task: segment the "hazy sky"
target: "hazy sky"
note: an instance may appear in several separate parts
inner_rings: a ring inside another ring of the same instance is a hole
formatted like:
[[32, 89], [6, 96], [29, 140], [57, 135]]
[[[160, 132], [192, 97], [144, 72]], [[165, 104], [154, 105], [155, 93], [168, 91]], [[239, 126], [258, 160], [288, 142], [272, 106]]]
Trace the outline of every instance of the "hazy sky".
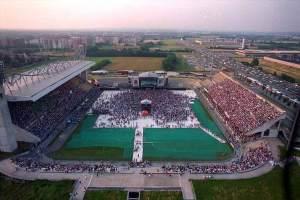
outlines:
[[255, 31], [278, 32], [296, 31], [300, 32], [300, 0], [0, 0], [0, 29], [166, 29], [189, 30], [232, 31]]

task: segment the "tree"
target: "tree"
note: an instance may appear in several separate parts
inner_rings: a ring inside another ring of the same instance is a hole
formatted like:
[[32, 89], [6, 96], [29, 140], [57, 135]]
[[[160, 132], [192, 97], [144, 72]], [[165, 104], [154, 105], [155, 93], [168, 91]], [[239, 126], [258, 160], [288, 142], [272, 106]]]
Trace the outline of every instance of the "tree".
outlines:
[[281, 76], [281, 78], [289, 82], [294, 83], [297, 81], [292, 77], [286, 74], [282, 73]]
[[259, 60], [256, 58], [254, 58], [251, 63], [251, 66], [258, 66], [259, 64]]
[[163, 61], [163, 68], [168, 71], [175, 70], [176, 68], [177, 63], [178, 65], [178, 59], [175, 54], [169, 54]]
[[101, 61], [95, 64], [95, 65], [91, 67], [91, 71], [92, 69], [93, 71], [101, 69], [107, 65], [111, 64], [111, 60], [107, 59], [105, 59]]

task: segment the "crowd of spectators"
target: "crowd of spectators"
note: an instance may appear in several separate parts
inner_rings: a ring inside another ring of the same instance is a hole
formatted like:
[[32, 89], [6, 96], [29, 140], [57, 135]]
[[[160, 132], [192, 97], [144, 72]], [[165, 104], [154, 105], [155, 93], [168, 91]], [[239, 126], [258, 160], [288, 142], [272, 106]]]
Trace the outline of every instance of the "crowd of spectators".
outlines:
[[[54, 128], [66, 118], [70, 112], [77, 108], [78, 105], [83, 102], [88, 95], [92, 95], [96, 92], [93, 90], [89, 91], [81, 87], [83, 83], [75, 83], [71, 81], [66, 83], [42, 98], [36, 102], [13, 102], [9, 103], [10, 111], [13, 123], [30, 132], [41, 138], [42, 140], [46, 138], [52, 132]], [[82, 111], [79, 109], [78, 114]], [[73, 116], [76, 118], [76, 115]]]
[[22, 168], [26, 170], [26, 171], [35, 172], [37, 171], [42, 172], [50, 172], [77, 173], [81, 173], [85, 172], [90, 173], [115, 173], [119, 170], [118, 169], [117, 167], [109, 163], [95, 164], [87, 164], [83, 163], [79, 164], [68, 164], [52, 163], [48, 163], [42, 162], [37, 159], [25, 157], [19, 157], [13, 160], [13, 161], [17, 166]]
[[229, 52], [219, 51], [212, 51], [206, 48], [203, 48], [198, 45], [192, 44], [188, 44], [187, 48], [188, 47], [193, 47], [194, 51], [193, 55], [185, 55], [190, 65], [195, 67], [200, 66], [204, 68], [209, 70], [220, 69], [228, 69], [236, 72], [236, 74], [241, 74], [244, 76], [249, 77], [253, 79], [259, 80], [264, 86], [268, 86], [278, 91], [282, 94], [292, 99], [300, 100], [300, 85], [297, 83], [292, 83], [285, 80], [273, 74], [267, 73], [263, 71], [261, 66], [247, 66], [236, 60], [234, 54]]
[[[176, 165], [176, 164], [168, 166], [164, 165], [162, 168], [163, 173], [170, 174], [182, 174], [186, 173], [197, 174], [227, 174], [238, 173], [252, 170], [268, 162], [273, 161], [272, 154], [268, 146], [264, 143], [262, 143], [258, 146], [253, 148], [249, 148], [242, 156], [231, 162], [226, 164], [215, 164], [207, 165], [196, 164]], [[29, 157], [19, 157], [12, 160], [18, 168], [19, 167], [31, 172], [47, 172], [80, 173], [84, 172], [91, 173], [118, 173], [118, 167], [110, 163], [92, 164], [85, 163], [75, 164], [71, 163], [67, 164], [55, 163], [57, 162], [49, 163], [40, 161], [33, 156]], [[128, 166], [129, 168], [134, 167], [138, 167], [143, 168], [152, 166], [151, 162], [145, 161], [141, 163], [130, 162]]]
[[259, 98], [253, 93], [244, 88], [238, 84], [228, 79], [224, 80], [214, 84], [208, 88], [208, 96], [210, 100], [214, 106], [218, 111], [222, 117], [228, 124], [233, 131], [234, 139], [243, 142], [248, 140], [245, 134], [246, 133], [262, 125], [267, 122], [276, 118], [282, 114], [278, 110], [265, 101]]
[[151, 101], [151, 115], [158, 125], [164, 124], [170, 122], [174, 122], [179, 123], [188, 119], [189, 116], [191, 116], [192, 112], [190, 105], [191, 98], [187, 96], [179, 94], [176, 94], [169, 90], [128, 90], [126, 91], [122, 91], [117, 94], [113, 95], [109, 100], [100, 98], [94, 103], [93, 108], [93, 113], [104, 114], [108, 114], [112, 116], [112, 120], [115, 124], [113, 125], [119, 126], [128, 123], [133, 120], [137, 120], [141, 113], [141, 101], [146, 99]]
[[261, 145], [255, 148], [251, 148], [242, 156], [229, 164], [223, 164], [205, 165], [193, 164], [181, 165], [177, 165], [163, 166], [162, 168], [165, 173], [180, 173], [182, 174], [186, 172], [190, 172], [192, 174], [228, 174], [248, 171], [260, 166], [269, 161], [273, 160], [272, 154], [269, 148], [266, 144], [261, 144]]

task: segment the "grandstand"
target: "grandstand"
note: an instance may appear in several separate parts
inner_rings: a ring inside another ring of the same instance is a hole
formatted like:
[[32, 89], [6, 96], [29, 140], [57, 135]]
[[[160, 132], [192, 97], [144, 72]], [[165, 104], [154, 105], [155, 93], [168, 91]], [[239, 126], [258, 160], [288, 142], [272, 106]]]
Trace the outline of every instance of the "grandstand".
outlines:
[[42, 141], [47, 138], [52, 131], [63, 121], [70, 116], [69, 122], [75, 119], [82, 113], [78, 112], [71, 116], [68, 115], [74, 110], [79, 111], [87, 106], [83, 105], [79, 106], [83, 101], [96, 95], [97, 92], [86, 82], [86, 70], [93, 66], [94, 62], [79, 60], [70, 60], [68, 61], [59, 61], [46, 64], [26, 72], [20, 74], [16, 74], [5, 78], [1, 89], [3, 98], [1, 100], [1, 123], [0, 136], [1, 141], [0, 146], [0, 151], [14, 151], [17, 147], [17, 141], [36, 143]]
[[286, 112], [274, 105], [241, 85], [223, 73], [221, 72], [213, 78], [209, 85], [207, 82], [204, 90], [208, 99], [226, 124], [231, 129], [233, 142], [247, 142], [256, 137], [277, 137], [280, 127], [281, 120], [283, 120], [286, 116]]

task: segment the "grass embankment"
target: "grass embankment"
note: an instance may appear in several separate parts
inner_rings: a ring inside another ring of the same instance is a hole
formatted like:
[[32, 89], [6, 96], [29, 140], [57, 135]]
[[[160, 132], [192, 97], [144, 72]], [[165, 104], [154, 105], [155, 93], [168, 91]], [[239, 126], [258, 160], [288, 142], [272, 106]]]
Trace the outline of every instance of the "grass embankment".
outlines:
[[110, 190], [94, 190], [92, 191], [87, 191], [85, 195], [84, 200], [126, 200], [127, 196], [127, 192], [126, 191]]
[[69, 194], [73, 189], [73, 181], [66, 181], [52, 182], [44, 180], [34, 181], [24, 181], [8, 180], [0, 176], [0, 199], [7, 200], [69, 200]]
[[[263, 176], [251, 179], [239, 180], [215, 180], [197, 181], [193, 181], [193, 184], [197, 199], [224, 200], [251, 200], [255, 199], [260, 200], [281, 200], [285, 198], [283, 184], [283, 169], [278, 167], [271, 172]], [[298, 165], [294, 165], [291, 169], [291, 192], [293, 199], [299, 199], [300, 195], [300, 168]]]
[[53, 158], [59, 160], [124, 160], [123, 154], [123, 150], [122, 148], [112, 147], [87, 147], [85, 148], [63, 148], [55, 152], [50, 156]]
[[126, 70], [143, 71], [150, 71], [161, 70], [162, 68], [162, 63], [163, 57], [89, 57], [88, 59], [96, 62], [97, 63], [102, 61], [108, 58], [111, 62], [112, 63], [108, 65], [103, 68], [104, 69], [110, 71]]

